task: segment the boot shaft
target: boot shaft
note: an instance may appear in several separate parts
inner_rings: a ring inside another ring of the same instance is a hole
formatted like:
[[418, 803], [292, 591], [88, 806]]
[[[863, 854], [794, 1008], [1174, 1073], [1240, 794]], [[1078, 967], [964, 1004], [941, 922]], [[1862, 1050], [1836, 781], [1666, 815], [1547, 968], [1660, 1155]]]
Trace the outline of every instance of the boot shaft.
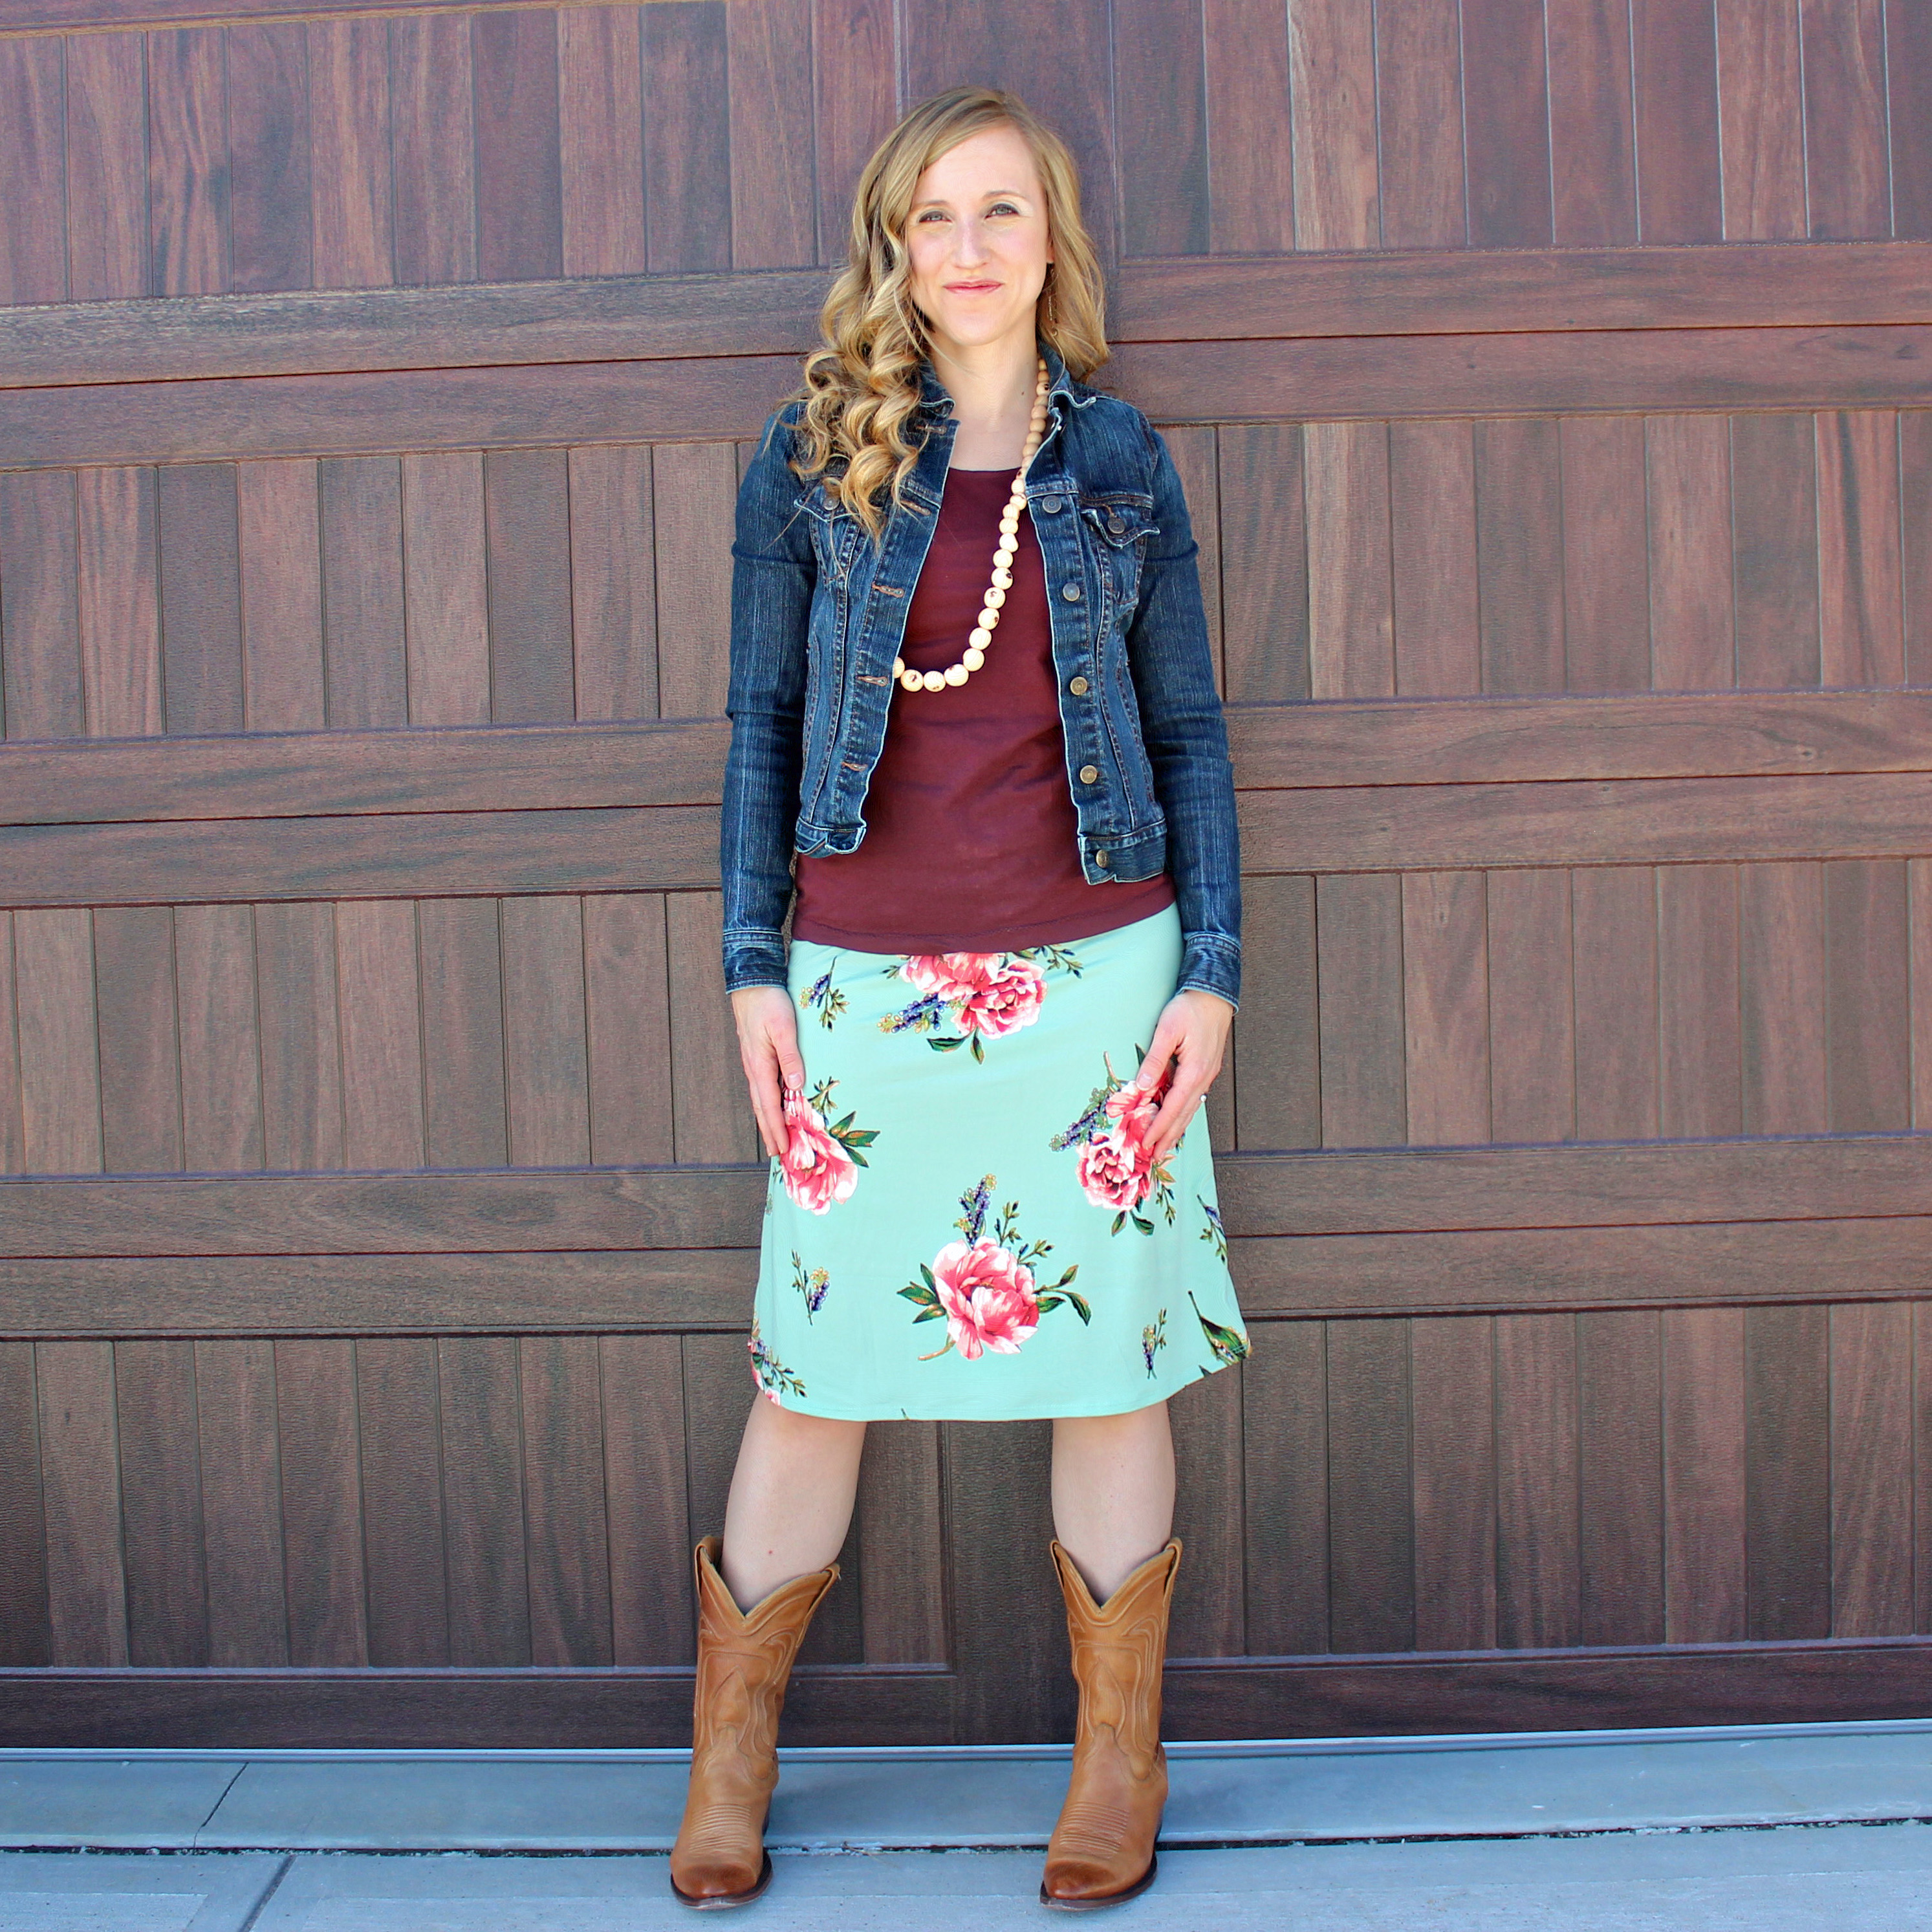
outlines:
[[1138, 1767], [1150, 1767], [1160, 1759], [1162, 1673], [1172, 1594], [1180, 1552], [1179, 1540], [1172, 1538], [1162, 1550], [1138, 1567], [1102, 1606], [1096, 1604], [1063, 1546], [1056, 1541], [1051, 1546], [1066, 1606], [1073, 1675], [1080, 1693], [1076, 1756], [1101, 1732], [1110, 1732]]

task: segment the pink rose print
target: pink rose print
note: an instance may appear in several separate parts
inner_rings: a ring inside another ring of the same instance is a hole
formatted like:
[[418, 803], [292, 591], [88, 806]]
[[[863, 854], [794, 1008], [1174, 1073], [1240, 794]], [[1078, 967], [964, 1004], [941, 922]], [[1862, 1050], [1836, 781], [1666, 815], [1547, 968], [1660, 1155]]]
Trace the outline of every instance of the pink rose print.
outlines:
[[1150, 1186], [1153, 1162], [1138, 1138], [1117, 1126], [1094, 1135], [1082, 1146], [1076, 1168], [1078, 1181], [1090, 1202], [1097, 1206], [1129, 1210], [1139, 1205]]
[[1008, 1203], [995, 1215], [992, 1212], [994, 1176], [988, 1175], [961, 1198], [963, 1215], [956, 1223], [964, 1238], [943, 1246], [930, 1266], [921, 1264], [919, 1280], [898, 1292], [918, 1309], [914, 1324], [944, 1319], [948, 1337], [940, 1348], [919, 1358], [925, 1362], [956, 1348], [968, 1361], [981, 1358], [986, 1352], [1013, 1354], [1034, 1332], [1042, 1316], [1064, 1305], [1072, 1306], [1084, 1325], [1090, 1321], [1090, 1307], [1070, 1286], [1078, 1266], [1069, 1266], [1058, 1280], [1041, 1287], [1034, 1267], [1052, 1248], [1044, 1240], [1023, 1241], [1017, 1231], [1018, 1203]]
[[808, 1096], [800, 1092], [788, 1094], [784, 1105], [788, 1144], [779, 1163], [786, 1192], [799, 1206], [821, 1215], [834, 1203], [849, 1199], [856, 1186], [856, 1168], [867, 1164], [862, 1150], [875, 1139], [877, 1130], [855, 1130], [850, 1112], [834, 1123], [826, 1120], [833, 1082], [825, 1081]]
[[1038, 1326], [1039, 1312], [1034, 1274], [1010, 1252], [988, 1239], [968, 1244], [961, 1241], [950, 1242], [934, 1258], [932, 1270], [941, 1304], [945, 1310], [950, 1339], [968, 1360], [977, 1360], [987, 1348], [1001, 1354], [1015, 1354]]
[[1046, 996], [1046, 971], [1053, 968], [1078, 976], [1082, 969], [1077, 956], [1068, 949], [1050, 945], [1010, 952], [911, 955], [892, 970], [918, 988], [921, 997], [878, 1022], [886, 1033], [914, 1031], [929, 1034], [928, 1043], [936, 1052], [947, 1052], [966, 1046], [976, 1060], [984, 1060], [983, 1041], [1007, 1036], [1036, 1020]]
[[1170, 1222], [1174, 1219], [1171, 1176], [1166, 1160], [1154, 1160], [1146, 1138], [1172, 1081], [1171, 1069], [1148, 1090], [1118, 1080], [1107, 1063], [1107, 1083], [1094, 1090], [1080, 1116], [1048, 1143], [1056, 1151], [1078, 1144], [1076, 1175], [1090, 1203], [1116, 1211], [1112, 1232], [1117, 1233], [1130, 1221], [1140, 1232], [1152, 1234], [1153, 1222], [1137, 1210], [1150, 1196]]

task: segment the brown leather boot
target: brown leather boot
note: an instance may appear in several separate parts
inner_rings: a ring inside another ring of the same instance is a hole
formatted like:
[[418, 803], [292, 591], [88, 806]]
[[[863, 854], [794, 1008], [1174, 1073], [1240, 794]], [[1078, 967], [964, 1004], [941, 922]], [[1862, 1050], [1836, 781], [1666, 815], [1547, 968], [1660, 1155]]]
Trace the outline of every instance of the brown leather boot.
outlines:
[[744, 1904], [759, 1895], [770, 1882], [772, 1864], [763, 1846], [763, 1830], [772, 1792], [778, 1781], [776, 1747], [778, 1717], [793, 1662], [813, 1613], [840, 1573], [836, 1564], [779, 1586], [748, 1612], [740, 1612], [717, 1568], [721, 1539], [710, 1536], [697, 1545], [698, 1648], [692, 1761], [686, 1809], [670, 1861], [670, 1882], [679, 1899], [700, 1910]]
[[1048, 1846], [1040, 1899], [1049, 1906], [1082, 1911], [1117, 1904], [1144, 1892], [1156, 1876], [1155, 1844], [1167, 1792], [1166, 1759], [1160, 1740], [1162, 1670], [1171, 1600], [1182, 1545], [1174, 1539], [1140, 1566], [1098, 1607], [1061, 1544], [1050, 1545], [1066, 1605], [1079, 1708], [1069, 1791]]

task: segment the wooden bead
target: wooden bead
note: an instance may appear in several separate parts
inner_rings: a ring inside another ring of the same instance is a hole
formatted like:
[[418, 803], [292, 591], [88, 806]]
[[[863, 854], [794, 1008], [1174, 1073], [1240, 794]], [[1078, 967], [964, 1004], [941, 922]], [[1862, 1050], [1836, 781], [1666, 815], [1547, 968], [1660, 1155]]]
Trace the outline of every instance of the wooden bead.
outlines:
[[965, 683], [970, 674], [970, 668], [962, 661], [948, 668], [943, 674], [944, 681], [946, 685], [956, 687]]
[[992, 627], [982, 625], [975, 628], [970, 634], [969, 643], [972, 648], [984, 650], [992, 640]]
[[944, 674], [936, 671], [928, 671], [923, 674], [922, 681], [924, 688], [928, 691], [937, 691], [944, 688], [946, 681]]
[[962, 662], [965, 669], [970, 672], [980, 669], [985, 661], [982, 650], [970, 646], [963, 654]]

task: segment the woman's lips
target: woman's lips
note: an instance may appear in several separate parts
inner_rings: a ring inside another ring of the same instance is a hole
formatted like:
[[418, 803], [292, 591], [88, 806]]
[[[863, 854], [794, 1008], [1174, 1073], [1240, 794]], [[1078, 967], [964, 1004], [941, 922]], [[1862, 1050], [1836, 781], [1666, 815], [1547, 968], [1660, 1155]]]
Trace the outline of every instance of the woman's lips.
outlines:
[[1001, 285], [996, 282], [986, 281], [968, 282], [950, 282], [944, 285], [949, 291], [960, 292], [976, 292], [992, 291]]

